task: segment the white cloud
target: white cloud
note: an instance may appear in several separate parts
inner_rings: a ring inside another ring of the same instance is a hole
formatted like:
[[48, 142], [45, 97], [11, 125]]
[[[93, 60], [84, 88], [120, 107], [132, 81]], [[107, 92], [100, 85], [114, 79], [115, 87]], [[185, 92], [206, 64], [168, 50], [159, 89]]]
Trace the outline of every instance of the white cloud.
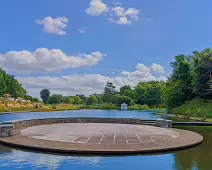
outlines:
[[86, 34], [88, 32], [88, 28], [86, 27], [81, 27], [83, 28], [79, 28], [78, 31], [82, 34]]
[[60, 17], [56, 18], [55, 19], [50, 16], [42, 20], [36, 20], [36, 23], [44, 26], [43, 30], [48, 33], [59, 35], [66, 35], [65, 29], [66, 29], [68, 21], [68, 18], [64, 17]]
[[157, 74], [161, 74], [165, 73], [164, 67], [159, 64], [153, 63], [151, 67], [152, 72]]
[[120, 2], [115, 2], [115, 1], [111, 3], [115, 6], [121, 6], [123, 4]]
[[124, 85], [128, 85], [132, 86], [132, 87], [136, 85], [140, 82], [155, 81], [165, 81], [166, 77], [161, 75], [155, 76], [153, 76], [151, 72], [151, 68], [148, 67], [143, 64], [137, 64], [135, 72], [131, 72], [123, 71], [121, 76], [111, 77], [104, 76], [99, 74], [92, 74], [74, 75], [58, 77], [51, 77], [47, 76], [37, 77], [19, 77], [18, 79], [28, 91], [30, 95], [36, 96], [39, 97], [39, 91], [44, 88], [49, 88], [52, 92], [53, 94], [57, 93], [65, 95], [69, 95], [82, 94], [89, 95], [95, 93], [102, 93], [105, 86], [106, 82], [112, 82], [116, 85], [117, 89]]
[[107, 13], [108, 11], [108, 9], [107, 4], [104, 3], [100, 0], [91, 0], [89, 5], [89, 9], [88, 7], [85, 11], [87, 14], [88, 15], [95, 16], [99, 16], [103, 14], [103, 13]]
[[131, 24], [131, 21], [127, 20], [129, 19], [125, 17], [122, 17], [117, 20], [115, 20], [112, 18], [107, 19], [111, 22], [118, 24], [124, 25], [128, 25]]
[[139, 19], [140, 11], [140, 10], [133, 8], [128, 8], [125, 10], [122, 6], [121, 8], [122, 3], [120, 2], [112, 2], [113, 6], [116, 6], [114, 7], [107, 7], [109, 6], [101, 1], [103, 0], [91, 0], [89, 8], [84, 11], [89, 15], [94, 16], [99, 16], [103, 14], [106, 14], [110, 16], [108, 19], [109, 21], [113, 23], [120, 24], [124, 25], [131, 24]]
[[[139, 19], [140, 10], [138, 10], [134, 8], [129, 8], [125, 10], [124, 8], [119, 6], [120, 7], [113, 7], [112, 10], [112, 14], [110, 14], [114, 16], [114, 18], [110, 18], [109, 20], [115, 22], [113, 23], [122, 24], [130, 24]], [[117, 19], [114, 19], [115, 18]]]
[[[0, 165], [0, 169], [6, 169], [13, 166], [17, 168], [18, 169], [24, 169], [26, 162], [36, 168], [29, 168], [32, 169], [49, 169], [53, 170], [54, 169], [60, 169], [61, 163], [64, 162], [76, 162], [85, 165], [90, 166], [94, 166], [101, 162], [104, 158], [100, 157], [89, 157], [83, 156], [85, 157], [69, 156], [64, 156], [48, 154], [37, 153], [29, 152], [25, 152], [18, 150], [12, 149], [10, 153], [3, 156], [1, 158], [2, 161], [6, 162], [6, 163]], [[12, 165], [8, 163], [7, 162], [9, 159], [11, 163], [12, 161]]]
[[90, 67], [96, 64], [102, 60], [104, 55], [100, 52], [99, 51], [95, 52], [93, 52], [90, 54], [85, 54], [73, 55], [69, 56], [59, 49], [54, 49], [50, 50], [45, 48], [39, 48], [34, 51], [35, 52], [25, 51], [27, 50], [21, 51], [11, 51], [4, 54], [0, 54], [0, 67], [8, 71], [12, 71], [22, 73], [41, 72], [52, 72], [59, 71], [63, 69], [73, 68], [86, 67]]

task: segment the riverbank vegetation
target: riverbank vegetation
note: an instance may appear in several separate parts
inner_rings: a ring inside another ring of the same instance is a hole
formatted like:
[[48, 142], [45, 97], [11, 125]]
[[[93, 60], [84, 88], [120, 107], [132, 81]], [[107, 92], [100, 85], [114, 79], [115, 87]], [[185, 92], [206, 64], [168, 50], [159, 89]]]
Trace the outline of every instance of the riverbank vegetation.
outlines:
[[[42, 89], [40, 92], [40, 97], [41, 101], [37, 98], [27, 95], [27, 91], [22, 86], [12, 75], [7, 74], [4, 70], [0, 70], [0, 112], [21, 111], [49, 111], [53, 109], [62, 110], [85, 109], [90, 109], [113, 110], [120, 109], [120, 104], [125, 103], [128, 105], [130, 110], [150, 110], [167, 108], [168, 112], [170, 113], [207, 118], [212, 116], [212, 49], [208, 48], [200, 52], [196, 51], [188, 55], [184, 55], [182, 54], [175, 57], [175, 61], [171, 63], [174, 72], [168, 78], [166, 82], [153, 81], [149, 82], [140, 82], [134, 87], [132, 87], [125, 85], [119, 89], [111, 82], [106, 83], [103, 93], [99, 94], [94, 94], [87, 96], [80, 94], [72, 96], [64, 96], [60, 94], [51, 94], [50, 89]], [[39, 104], [40, 107], [36, 108]]]
[[169, 78], [166, 84], [166, 88], [164, 88], [163, 97], [167, 108], [170, 113], [174, 113], [191, 116], [198, 116], [207, 118], [212, 116], [212, 101], [211, 103], [212, 97], [212, 49], [208, 48], [200, 52], [196, 51], [188, 55], [180, 55], [176, 56], [175, 61], [171, 65], [173, 68], [173, 72]]

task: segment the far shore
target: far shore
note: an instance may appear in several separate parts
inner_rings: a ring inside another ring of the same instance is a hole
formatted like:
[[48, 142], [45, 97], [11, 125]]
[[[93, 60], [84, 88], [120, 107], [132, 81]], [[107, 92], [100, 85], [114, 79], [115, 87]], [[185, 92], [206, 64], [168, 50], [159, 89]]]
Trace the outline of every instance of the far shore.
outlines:
[[[39, 110], [35, 109], [32, 109], [34, 110], [29, 110], [17, 111], [1, 112], [0, 111], [0, 115], [3, 114], [15, 114], [24, 113], [28, 113], [39, 112], [37, 113], [42, 112], [46, 113], [53, 112], [60, 112], [69, 111], [84, 110], [100, 110], [98, 109], [59, 109], [53, 110], [47, 109], [49, 110], [42, 109], [44, 110], [38, 109]], [[136, 111], [158, 111], [163, 113], [164, 115], [166, 111], [166, 109], [164, 108], [151, 108], [148, 110], [133, 110]], [[132, 110], [127, 110], [130, 111], [134, 111]], [[118, 109], [117, 110], [118, 112]]]

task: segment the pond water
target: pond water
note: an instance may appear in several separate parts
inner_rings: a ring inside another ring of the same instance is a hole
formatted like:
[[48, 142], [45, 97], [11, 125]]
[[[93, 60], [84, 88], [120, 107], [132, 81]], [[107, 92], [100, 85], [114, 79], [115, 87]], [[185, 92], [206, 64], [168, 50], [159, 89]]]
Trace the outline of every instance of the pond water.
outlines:
[[[150, 170], [210, 170], [212, 166], [212, 127], [184, 127], [182, 128], [198, 132], [204, 136], [204, 142], [199, 146], [185, 150], [178, 151], [169, 153], [163, 153], [155, 155], [143, 155], [121, 156], [91, 156], [83, 155], [85, 156], [73, 155], [55, 155], [48, 153], [42, 153], [26, 150], [21, 150], [8, 147], [0, 145], [0, 170], [8, 169], [12, 170], [19, 169], [29, 170], [27, 169], [49, 169], [53, 170], [58, 169], [62, 169], [99, 170], [115, 170], [119, 169], [126, 170], [135, 170], [139, 169]], [[36, 113], [14, 114], [0, 115], [0, 122], [3, 121], [19, 120], [28, 119], [40, 118], [61, 117], [86, 117], [129, 118], [158, 119], [162, 119], [153, 112], [127, 111], [86, 111], [74, 111], [47, 113]]]

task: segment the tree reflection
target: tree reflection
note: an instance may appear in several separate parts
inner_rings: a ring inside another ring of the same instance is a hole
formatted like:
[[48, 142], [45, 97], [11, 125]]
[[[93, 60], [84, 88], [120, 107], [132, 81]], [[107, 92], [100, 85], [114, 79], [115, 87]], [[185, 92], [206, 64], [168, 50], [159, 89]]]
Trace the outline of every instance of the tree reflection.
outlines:
[[175, 156], [175, 166], [176, 170], [191, 170], [195, 169], [202, 170], [207, 170], [212, 168], [210, 168], [212, 165], [212, 127], [189, 127], [188, 130], [194, 131], [203, 135], [204, 139], [203, 143], [199, 146], [194, 148], [183, 151], [179, 151], [174, 154]]

